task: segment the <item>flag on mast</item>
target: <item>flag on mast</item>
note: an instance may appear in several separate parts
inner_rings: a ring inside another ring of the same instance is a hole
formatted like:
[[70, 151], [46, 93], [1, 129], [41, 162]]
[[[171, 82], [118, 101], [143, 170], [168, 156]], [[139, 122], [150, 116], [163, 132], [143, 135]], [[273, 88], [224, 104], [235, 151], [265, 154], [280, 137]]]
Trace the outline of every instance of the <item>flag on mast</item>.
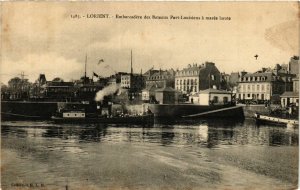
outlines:
[[100, 76], [98, 75], [94, 72], [93, 71], [93, 76], [98, 77]]

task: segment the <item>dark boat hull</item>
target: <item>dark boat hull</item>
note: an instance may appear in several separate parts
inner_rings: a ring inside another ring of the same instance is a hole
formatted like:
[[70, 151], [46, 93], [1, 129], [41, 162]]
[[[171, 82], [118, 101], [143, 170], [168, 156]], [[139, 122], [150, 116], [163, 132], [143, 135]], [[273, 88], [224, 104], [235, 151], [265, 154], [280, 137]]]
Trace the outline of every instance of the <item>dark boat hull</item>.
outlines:
[[257, 123], [260, 124], [269, 124], [281, 126], [285, 126], [290, 125], [297, 126], [299, 125], [299, 121], [298, 120], [282, 118], [272, 116], [268, 116], [260, 114], [257, 114], [257, 112], [254, 116], [256, 120]]
[[146, 116], [141, 116], [123, 117], [105, 118], [68, 118], [56, 117], [52, 117], [52, 120], [56, 123], [61, 123], [76, 124], [80, 123], [87, 124], [85, 123], [104, 124], [153, 124], [154, 122], [154, 116], [152, 115], [144, 115]]

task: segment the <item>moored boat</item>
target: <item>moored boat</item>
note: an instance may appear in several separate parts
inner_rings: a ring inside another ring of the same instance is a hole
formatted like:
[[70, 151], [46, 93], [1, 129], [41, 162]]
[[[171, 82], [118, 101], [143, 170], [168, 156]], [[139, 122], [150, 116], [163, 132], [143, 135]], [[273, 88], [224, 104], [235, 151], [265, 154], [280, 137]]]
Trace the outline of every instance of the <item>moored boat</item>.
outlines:
[[284, 118], [276, 116], [270, 116], [257, 113], [256, 114], [255, 112], [254, 117], [259, 124], [273, 124], [277, 125], [292, 126], [299, 126], [299, 121], [295, 119], [289, 118]]
[[87, 114], [82, 110], [71, 110], [67, 111], [63, 111], [61, 114], [53, 116], [50, 118], [56, 123], [72, 123], [76, 124], [81, 123], [92, 123], [115, 124], [153, 124], [154, 122], [154, 115], [151, 113], [146, 113], [142, 115], [122, 115], [118, 116], [100, 115], [100, 116], [93, 114]]

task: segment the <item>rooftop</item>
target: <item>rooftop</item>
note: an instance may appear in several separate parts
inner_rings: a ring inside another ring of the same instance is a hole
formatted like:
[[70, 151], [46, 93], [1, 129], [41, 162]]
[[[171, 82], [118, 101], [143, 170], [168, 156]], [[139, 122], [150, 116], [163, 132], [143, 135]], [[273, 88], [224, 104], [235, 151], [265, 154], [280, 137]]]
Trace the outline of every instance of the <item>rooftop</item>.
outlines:
[[215, 89], [211, 88], [205, 90], [201, 90], [200, 89], [199, 94], [207, 94], [211, 93], [220, 94], [231, 94], [231, 92], [230, 91], [220, 90]]
[[175, 89], [174, 89], [170, 87], [165, 87], [163, 88], [157, 89], [156, 92], [175, 92]]
[[280, 97], [299, 97], [299, 93], [297, 92], [289, 91], [284, 92], [281, 96], [280, 94]]

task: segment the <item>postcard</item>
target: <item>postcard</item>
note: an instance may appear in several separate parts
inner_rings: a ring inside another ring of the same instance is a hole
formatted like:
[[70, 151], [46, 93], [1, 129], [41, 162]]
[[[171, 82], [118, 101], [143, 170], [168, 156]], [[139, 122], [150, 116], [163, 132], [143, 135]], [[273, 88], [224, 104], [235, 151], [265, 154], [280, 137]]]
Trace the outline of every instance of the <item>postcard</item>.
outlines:
[[299, 144], [299, 3], [295, 1], [283, 2], [137, 2], [110, 1], [106, 2], [89, 1], [73, 2], [13, 2], [1, 2], [1, 56], [0, 69], [1, 91], [1, 189], [63, 189], [68, 190], [83, 189], [298, 189]]

